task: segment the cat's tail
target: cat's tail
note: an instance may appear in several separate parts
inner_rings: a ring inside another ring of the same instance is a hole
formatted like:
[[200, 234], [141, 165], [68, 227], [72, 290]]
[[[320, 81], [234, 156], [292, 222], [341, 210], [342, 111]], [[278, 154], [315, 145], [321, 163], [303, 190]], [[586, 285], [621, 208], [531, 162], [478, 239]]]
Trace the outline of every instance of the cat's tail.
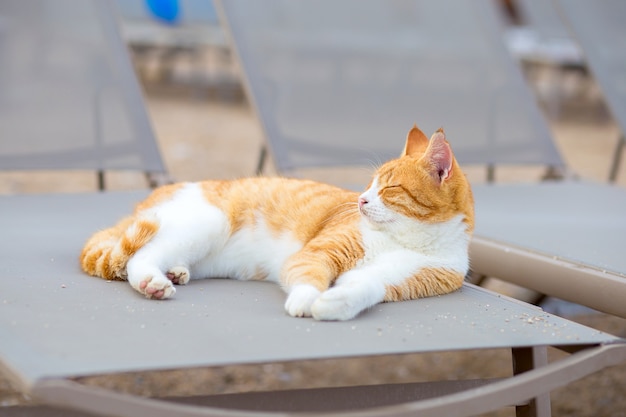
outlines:
[[81, 268], [88, 274], [110, 280], [127, 280], [126, 265], [131, 257], [142, 247], [152, 239], [159, 229], [159, 222], [155, 219], [128, 217], [119, 222], [116, 226], [96, 232], [86, 243], [80, 255]]

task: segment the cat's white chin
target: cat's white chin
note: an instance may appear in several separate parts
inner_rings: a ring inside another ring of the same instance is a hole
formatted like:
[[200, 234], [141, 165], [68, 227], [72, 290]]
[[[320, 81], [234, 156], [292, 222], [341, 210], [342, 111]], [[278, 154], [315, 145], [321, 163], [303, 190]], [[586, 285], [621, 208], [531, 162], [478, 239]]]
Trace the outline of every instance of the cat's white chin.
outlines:
[[365, 214], [362, 214], [362, 217], [371, 228], [375, 230], [382, 230], [390, 226], [396, 222], [395, 219], [385, 218], [378, 218], [375, 216], [369, 216]]
[[383, 207], [375, 206], [370, 209], [362, 208], [361, 206], [360, 210], [361, 216], [371, 223], [377, 225], [383, 225], [393, 223], [396, 221], [396, 218], [391, 211]]

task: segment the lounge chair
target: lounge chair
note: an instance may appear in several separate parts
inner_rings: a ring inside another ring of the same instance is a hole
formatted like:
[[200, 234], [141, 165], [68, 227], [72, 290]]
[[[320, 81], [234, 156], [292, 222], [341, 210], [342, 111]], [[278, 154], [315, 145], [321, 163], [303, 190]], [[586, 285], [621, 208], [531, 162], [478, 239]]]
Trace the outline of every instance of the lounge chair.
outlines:
[[586, 1], [570, 0], [558, 0], [556, 3], [561, 14], [575, 38], [581, 46], [586, 63], [598, 84], [613, 117], [621, 129], [621, 135], [618, 140], [614, 154], [614, 159], [609, 171], [609, 181], [616, 181], [622, 156], [626, 143], [626, 92], [623, 87], [626, 77], [626, 51], [618, 40], [626, 38], [626, 29], [623, 23], [626, 18], [626, 3], [619, 0], [603, 0], [591, 3]]
[[6, 0], [0, 6], [0, 59], [2, 63], [0, 74], [0, 125], [2, 145], [0, 149], [0, 170], [83, 170], [96, 172], [100, 190], [105, 188], [105, 171], [130, 170], [144, 172], [152, 185], [166, 181], [166, 171], [160, 155], [126, 48], [119, 35], [115, 15], [107, 2], [77, 1], [72, 0], [25, 2], [17, 0]]
[[485, 275], [499, 278], [535, 291], [589, 307], [613, 315], [626, 318], [626, 263], [622, 251], [626, 244], [626, 217], [623, 209], [626, 205], [626, 190], [617, 186], [587, 182], [565, 181], [551, 183], [478, 185], [473, 187], [476, 204], [476, 232], [470, 245], [470, 257], [473, 270]]
[[[350, 322], [317, 322], [289, 317], [283, 310], [284, 295], [278, 286], [261, 282], [241, 282], [221, 279], [193, 281], [168, 301], [146, 300], [124, 282], [106, 282], [82, 274], [76, 256], [90, 232], [111, 223], [129, 211], [133, 204], [146, 196], [148, 191], [91, 193], [0, 196], [1, 253], [0, 271], [7, 281], [0, 296], [0, 367], [22, 392], [32, 397], [40, 406], [0, 408], [2, 416], [49, 415], [57, 409], [120, 416], [277, 416], [304, 411], [342, 415], [398, 416], [413, 413], [423, 416], [467, 416], [517, 404], [519, 415], [550, 415], [548, 392], [593, 372], [626, 360], [626, 340], [548, 314], [535, 307], [468, 284], [460, 290], [446, 296], [379, 305]], [[461, 351], [481, 351], [492, 348], [511, 348], [515, 362], [515, 375], [501, 380], [474, 380], [444, 381], [262, 393], [247, 393], [165, 401], [137, 397], [82, 384], [79, 377], [120, 373], [268, 363], [317, 359], [367, 357], [389, 354]], [[555, 346], [574, 354], [546, 365], [546, 346]]]

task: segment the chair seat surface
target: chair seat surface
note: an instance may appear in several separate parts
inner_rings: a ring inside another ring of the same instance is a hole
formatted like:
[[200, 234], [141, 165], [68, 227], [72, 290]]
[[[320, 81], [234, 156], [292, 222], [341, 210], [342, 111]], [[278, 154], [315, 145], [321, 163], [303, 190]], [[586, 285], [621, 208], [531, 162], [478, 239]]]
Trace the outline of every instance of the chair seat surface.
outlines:
[[419, 300], [378, 305], [350, 322], [316, 322], [310, 319], [290, 318], [283, 310], [284, 295], [277, 285], [260, 282], [240, 282], [222, 279], [192, 281], [188, 286], [179, 288], [173, 299], [163, 301], [147, 300], [124, 282], [108, 282], [85, 275], [79, 269], [78, 256], [84, 242], [93, 231], [108, 226], [130, 211], [134, 203], [145, 197], [146, 192], [117, 192], [102, 194], [30, 195], [0, 197], [0, 228], [3, 232], [0, 267], [4, 282], [0, 297], [0, 365], [29, 382], [50, 378], [139, 370], [150, 370], [323, 358], [450, 350], [547, 345], [582, 345], [620, 342], [619, 338], [576, 324], [533, 307], [470, 285], [450, 295]]
[[582, 182], [558, 182], [537, 184], [473, 185], [476, 208], [476, 235], [535, 251], [626, 277], [626, 258], [623, 253], [626, 246], [626, 190], [612, 185]]

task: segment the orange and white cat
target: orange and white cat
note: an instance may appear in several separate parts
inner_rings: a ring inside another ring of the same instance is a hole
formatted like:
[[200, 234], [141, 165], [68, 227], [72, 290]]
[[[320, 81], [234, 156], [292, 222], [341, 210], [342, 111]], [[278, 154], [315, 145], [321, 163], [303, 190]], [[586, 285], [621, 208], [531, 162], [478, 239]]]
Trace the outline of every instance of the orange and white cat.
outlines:
[[429, 139], [415, 126], [408, 134], [404, 151], [400, 158], [387, 162], [377, 170], [367, 190], [360, 194], [312, 181], [281, 178], [252, 178], [229, 181], [209, 181], [168, 185], [157, 189], [135, 208], [134, 213], [113, 227], [97, 232], [87, 242], [80, 257], [82, 268], [89, 274], [109, 280], [128, 280], [132, 287], [148, 298], [164, 299], [176, 294], [174, 284], [184, 285], [192, 278], [227, 277], [244, 280], [267, 280], [279, 283], [287, 294], [285, 309], [293, 317], [309, 316], [321, 320], [347, 320], [379, 302], [405, 300], [449, 293], [461, 287], [469, 267], [468, 246], [474, 223], [473, 198], [469, 184], [457, 163], [441, 129]]

